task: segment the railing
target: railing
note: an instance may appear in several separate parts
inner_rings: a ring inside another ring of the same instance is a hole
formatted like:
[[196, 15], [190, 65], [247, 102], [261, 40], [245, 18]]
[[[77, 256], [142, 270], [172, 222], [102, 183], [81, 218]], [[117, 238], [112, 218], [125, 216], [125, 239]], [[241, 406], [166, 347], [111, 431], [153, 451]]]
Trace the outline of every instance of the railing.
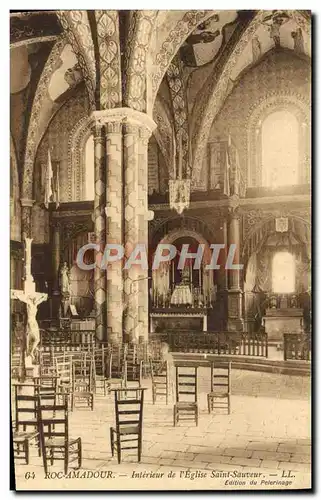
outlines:
[[95, 331], [91, 330], [84, 331], [86, 330], [73, 331], [69, 329], [61, 330], [41, 330], [41, 346], [60, 345], [71, 345], [91, 344], [95, 343]]
[[172, 352], [199, 353], [206, 353], [228, 355], [239, 355], [263, 357], [268, 357], [268, 341], [266, 333], [254, 334], [231, 332], [183, 332], [168, 332], [166, 341], [165, 334], [155, 334], [160, 336], [158, 340], [165, 341], [168, 343]]
[[310, 361], [311, 353], [311, 339], [309, 335], [299, 334], [284, 334], [284, 360], [303, 360]]

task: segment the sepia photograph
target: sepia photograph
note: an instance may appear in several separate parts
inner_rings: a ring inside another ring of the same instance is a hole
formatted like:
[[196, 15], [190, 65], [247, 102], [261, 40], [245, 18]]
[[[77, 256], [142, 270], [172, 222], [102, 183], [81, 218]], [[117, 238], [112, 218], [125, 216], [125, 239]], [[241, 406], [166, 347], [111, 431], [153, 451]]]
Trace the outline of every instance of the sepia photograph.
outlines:
[[311, 124], [312, 16], [311, 10], [244, 10], [235, 10], [11, 10], [7, 15], [10, 33], [10, 290], [6, 291], [10, 305], [10, 390], [10, 451], [11, 491], [274, 491], [312, 490], [311, 453], [311, 324], [311, 195], [312, 129]]

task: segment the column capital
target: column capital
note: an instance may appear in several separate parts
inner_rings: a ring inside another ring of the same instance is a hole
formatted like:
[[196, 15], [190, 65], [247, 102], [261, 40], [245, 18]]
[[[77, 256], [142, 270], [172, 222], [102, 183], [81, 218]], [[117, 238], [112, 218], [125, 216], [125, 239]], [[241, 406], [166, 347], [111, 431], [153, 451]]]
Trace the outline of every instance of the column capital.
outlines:
[[103, 139], [103, 124], [97, 121], [94, 121], [91, 126], [91, 129], [93, 134], [94, 142], [101, 142]]
[[135, 110], [131, 108], [124, 107], [122, 108], [116, 108], [97, 111], [93, 111], [92, 115], [92, 119], [97, 123], [105, 124], [113, 122], [124, 124], [136, 125], [140, 128], [144, 128], [148, 130], [150, 136], [157, 126], [150, 116], [145, 113], [140, 112]]
[[33, 200], [25, 198], [21, 198], [20, 201], [22, 207], [32, 207], [34, 205], [35, 201], [36, 200]]
[[230, 221], [232, 219], [239, 219], [241, 218], [241, 214], [239, 208], [239, 204], [237, 203], [232, 203], [234, 204], [230, 204], [227, 208], [227, 213], [229, 217]]

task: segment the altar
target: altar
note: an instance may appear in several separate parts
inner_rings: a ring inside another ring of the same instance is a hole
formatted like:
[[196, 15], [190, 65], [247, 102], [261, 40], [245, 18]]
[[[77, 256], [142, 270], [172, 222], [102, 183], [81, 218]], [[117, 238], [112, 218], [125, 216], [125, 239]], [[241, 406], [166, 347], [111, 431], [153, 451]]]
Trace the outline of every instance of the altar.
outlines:
[[286, 294], [278, 296], [273, 294], [269, 299], [269, 306], [266, 310], [263, 318], [263, 322], [269, 341], [274, 341], [283, 342], [283, 336], [285, 333], [290, 334], [295, 334], [302, 333], [304, 328], [303, 321], [303, 309], [297, 307], [297, 299], [295, 295], [291, 295], [287, 296]]
[[164, 309], [160, 311], [154, 311], [150, 313], [150, 332], [153, 333], [158, 331], [177, 330], [203, 331], [207, 332], [207, 310], [187, 310], [189, 309], [179, 310]]

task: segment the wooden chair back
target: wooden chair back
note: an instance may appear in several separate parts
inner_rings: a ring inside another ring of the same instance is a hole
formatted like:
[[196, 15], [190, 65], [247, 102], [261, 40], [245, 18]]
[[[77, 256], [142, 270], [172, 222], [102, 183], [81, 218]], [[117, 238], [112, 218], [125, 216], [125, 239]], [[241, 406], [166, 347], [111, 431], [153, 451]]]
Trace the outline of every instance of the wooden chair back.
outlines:
[[211, 362], [211, 392], [213, 393], [230, 394], [231, 388], [231, 362], [225, 362], [220, 361], [216, 362]]
[[169, 365], [167, 361], [150, 361], [150, 368], [152, 383], [152, 391], [153, 405], [156, 401], [158, 396], [166, 396], [166, 404], [168, 404], [169, 382]]
[[37, 427], [37, 396], [33, 394], [20, 394], [21, 388], [18, 384], [15, 387], [15, 425], [16, 431], [25, 431], [27, 427], [33, 426], [33, 428]]
[[104, 377], [110, 380], [111, 376], [111, 360], [112, 352], [107, 346], [103, 346], [95, 349], [94, 354], [94, 372], [95, 376]]
[[72, 383], [72, 362], [70, 361], [57, 361], [56, 359], [56, 367], [57, 375], [59, 378], [60, 382]]
[[85, 388], [91, 392], [93, 385], [93, 369], [94, 371], [93, 363], [93, 359], [91, 356], [86, 359], [82, 360], [77, 360], [72, 362], [73, 375], [72, 379], [73, 383], [73, 390], [75, 390], [77, 386]]
[[43, 394], [52, 393], [56, 394], [57, 393], [58, 381], [59, 377], [55, 375], [41, 375], [38, 377], [34, 377], [35, 394], [39, 395], [43, 393]]
[[63, 396], [63, 403], [57, 403], [51, 399], [48, 395], [42, 395], [38, 397], [38, 404], [37, 404], [40, 439], [42, 444], [42, 448], [44, 451], [46, 440], [52, 440], [58, 439], [65, 443], [61, 446], [67, 446], [69, 437], [68, 407], [68, 403], [67, 396]]
[[123, 380], [126, 387], [128, 382], [137, 382], [140, 386], [141, 378], [141, 368], [140, 364], [137, 359], [137, 351], [136, 346], [127, 346], [124, 357]]
[[[111, 389], [114, 393], [116, 425], [116, 432], [120, 434], [126, 433], [129, 430], [134, 430], [133, 434], [137, 434], [141, 435], [143, 418], [144, 388], [126, 388], [125, 390], [121, 389]], [[125, 447], [121, 449], [130, 449]], [[133, 447], [137, 449], [137, 446]]]
[[176, 402], [197, 403], [197, 367], [193, 367], [181, 365], [177, 365], [176, 368]]

